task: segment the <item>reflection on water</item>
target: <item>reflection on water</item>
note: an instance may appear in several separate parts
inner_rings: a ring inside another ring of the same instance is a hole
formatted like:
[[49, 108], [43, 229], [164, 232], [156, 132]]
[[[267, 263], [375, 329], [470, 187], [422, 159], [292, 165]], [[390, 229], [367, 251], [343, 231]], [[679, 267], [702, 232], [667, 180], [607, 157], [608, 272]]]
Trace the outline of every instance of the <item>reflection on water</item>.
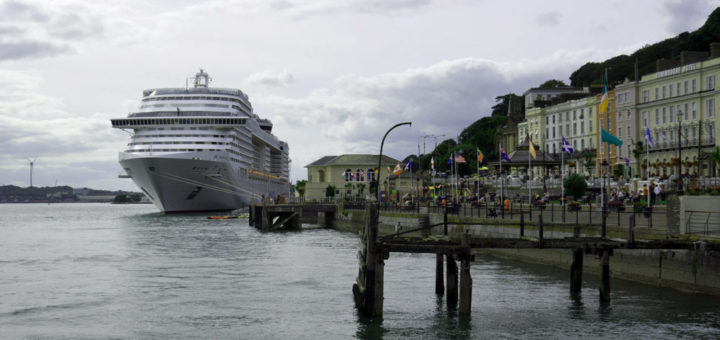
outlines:
[[471, 317], [459, 317], [456, 308], [434, 293], [435, 255], [392, 254], [385, 264], [384, 317], [372, 319], [359, 315], [353, 304], [351, 288], [357, 274], [357, 234], [318, 229], [295, 232], [261, 233], [247, 225], [247, 220], [208, 220], [205, 214], [163, 215], [148, 205], [120, 206], [97, 204], [9, 205], [0, 205], [0, 327], [3, 337], [136, 338], [291, 338], [295, 339], [386, 338], [632, 338], [711, 338], [720, 336], [719, 298], [690, 294], [618, 280], [612, 280], [612, 302], [605, 306], [598, 300], [598, 277], [586, 274], [580, 295], [569, 294], [569, 274], [565, 270], [477, 256], [471, 270], [473, 281]]

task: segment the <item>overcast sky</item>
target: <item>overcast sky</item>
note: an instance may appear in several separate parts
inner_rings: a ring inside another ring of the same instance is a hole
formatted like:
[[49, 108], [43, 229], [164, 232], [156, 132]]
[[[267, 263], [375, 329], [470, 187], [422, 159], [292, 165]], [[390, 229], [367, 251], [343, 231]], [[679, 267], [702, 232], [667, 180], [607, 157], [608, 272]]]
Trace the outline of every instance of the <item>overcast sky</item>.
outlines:
[[[202, 67], [214, 78], [210, 86], [239, 88], [249, 95], [256, 113], [273, 121], [275, 134], [290, 145], [292, 183], [307, 176], [304, 166], [323, 156], [350, 153], [377, 153], [384, 132], [397, 122], [412, 121], [412, 127], [399, 127], [388, 136], [384, 154], [400, 159], [417, 152], [425, 134], [455, 136], [470, 123], [489, 114], [497, 95], [513, 92], [519, 94], [551, 78], [568, 82], [569, 74], [586, 62], [603, 60], [700, 27], [720, 1], [671, 0], [595, 1], [352, 0], [140, 0], [136, 1], [0, 0], [0, 184], [29, 185], [29, 158], [37, 158], [33, 181], [34, 186], [66, 185], [107, 189], [138, 190], [129, 179], [118, 179], [117, 153], [128, 143], [129, 134], [111, 127], [109, 119], [124, 117], [138, 107], [143, 89], [159, 87], [180, 87]], [[429, 151], [434, 139], [425, 139]]]

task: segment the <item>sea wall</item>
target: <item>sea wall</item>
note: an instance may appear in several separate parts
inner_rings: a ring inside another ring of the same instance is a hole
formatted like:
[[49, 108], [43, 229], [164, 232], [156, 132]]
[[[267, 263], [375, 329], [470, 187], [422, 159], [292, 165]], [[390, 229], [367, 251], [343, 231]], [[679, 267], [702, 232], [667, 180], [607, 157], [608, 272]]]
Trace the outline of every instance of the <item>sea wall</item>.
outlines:
[[[673, 288], [684, 291], [704, 293], [720, 296], [720, 253], [705, 250], [702, 242], [698, 242], [695, 250], [639, 250], [623, 249], [615, 250], [610, 258], [611, 278], [629, 280], [647, 284]], [[476, 253], [526, 262], [552, 266], [569, 270], [572, 260], [572, 251], [563, 249], [475, 249]], [[514, 225], [462, 225], [461, 221], [453, 220], [448, 231], [451, 236], [467, 233], [482, 237], [519, 237], [519, 227]], [[380, 213], [379, 234], [388, 234], [417, 227], [418, 218], [416, 214]], [[346, 211], [337, 215], [334, 223], [335, 229], [357, 233], [364, 225], [365, 211]], [[584, 256], [584, 273], [600, 274], [600, 259], [590, 253]], [[560, 228], [553, 230], [549, 228], [542, 233], [545, 239], [571, 237], [572, 229]], [[525, 237], [538, 237], [539, 232], [537, 226], [526, 226]], [[430, 224], [442, 223], [443, 215], [430, 214]], [[433, 229], [433, 234], [442, 234], [444, 228], [440, 226]], [[587, 232], [594, 235], [596, 230]], [[496, 223], [506, 223], [497, 219]]]

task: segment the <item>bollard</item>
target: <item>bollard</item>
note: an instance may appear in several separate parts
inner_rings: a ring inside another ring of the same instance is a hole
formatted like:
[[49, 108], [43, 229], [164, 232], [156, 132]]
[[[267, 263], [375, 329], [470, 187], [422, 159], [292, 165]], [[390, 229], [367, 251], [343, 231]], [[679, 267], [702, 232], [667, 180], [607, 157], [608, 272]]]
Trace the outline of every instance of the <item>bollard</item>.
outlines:
[[444, 226], [444, 235], [448, 235], [448, 229], [447, 210], [445, 210], [443, 222]]
[[542, 209], [540, 210], [539, 219], [539, 228], [538, 243], [538, 247], [541, 248], [543, 247], [543, 232], [544, 234], [543, 220]]
[[520, 237], [524, 237], [524, 214], [521, 213], [520, 216]]
[[602, 249], [601, 252], [601, 285], [599, 290], [600, 292], [600, 302], [610, 302], [610, 292], [609, 269], [609, 261], [610, 249]]
[[438, 295], [443, 295], [444, 291], [444, 280], [443, 276], [444, 272], [443, 258], [443, 254], [436, 254], [436, 274], [435, 293]]

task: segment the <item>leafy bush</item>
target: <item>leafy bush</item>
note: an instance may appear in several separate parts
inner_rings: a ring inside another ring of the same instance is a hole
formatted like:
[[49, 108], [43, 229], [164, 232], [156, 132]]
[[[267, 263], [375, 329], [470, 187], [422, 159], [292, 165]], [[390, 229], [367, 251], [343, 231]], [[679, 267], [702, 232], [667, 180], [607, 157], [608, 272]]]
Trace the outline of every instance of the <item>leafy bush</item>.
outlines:
[[563, 184], [565, 189], [565, 191], [568, 195], [572, 195], [576, 200], [584, 194], [587, 187], [587, 184], [583, 176], [579, 175], [580, 174], [575, 173], [566, 178]]

